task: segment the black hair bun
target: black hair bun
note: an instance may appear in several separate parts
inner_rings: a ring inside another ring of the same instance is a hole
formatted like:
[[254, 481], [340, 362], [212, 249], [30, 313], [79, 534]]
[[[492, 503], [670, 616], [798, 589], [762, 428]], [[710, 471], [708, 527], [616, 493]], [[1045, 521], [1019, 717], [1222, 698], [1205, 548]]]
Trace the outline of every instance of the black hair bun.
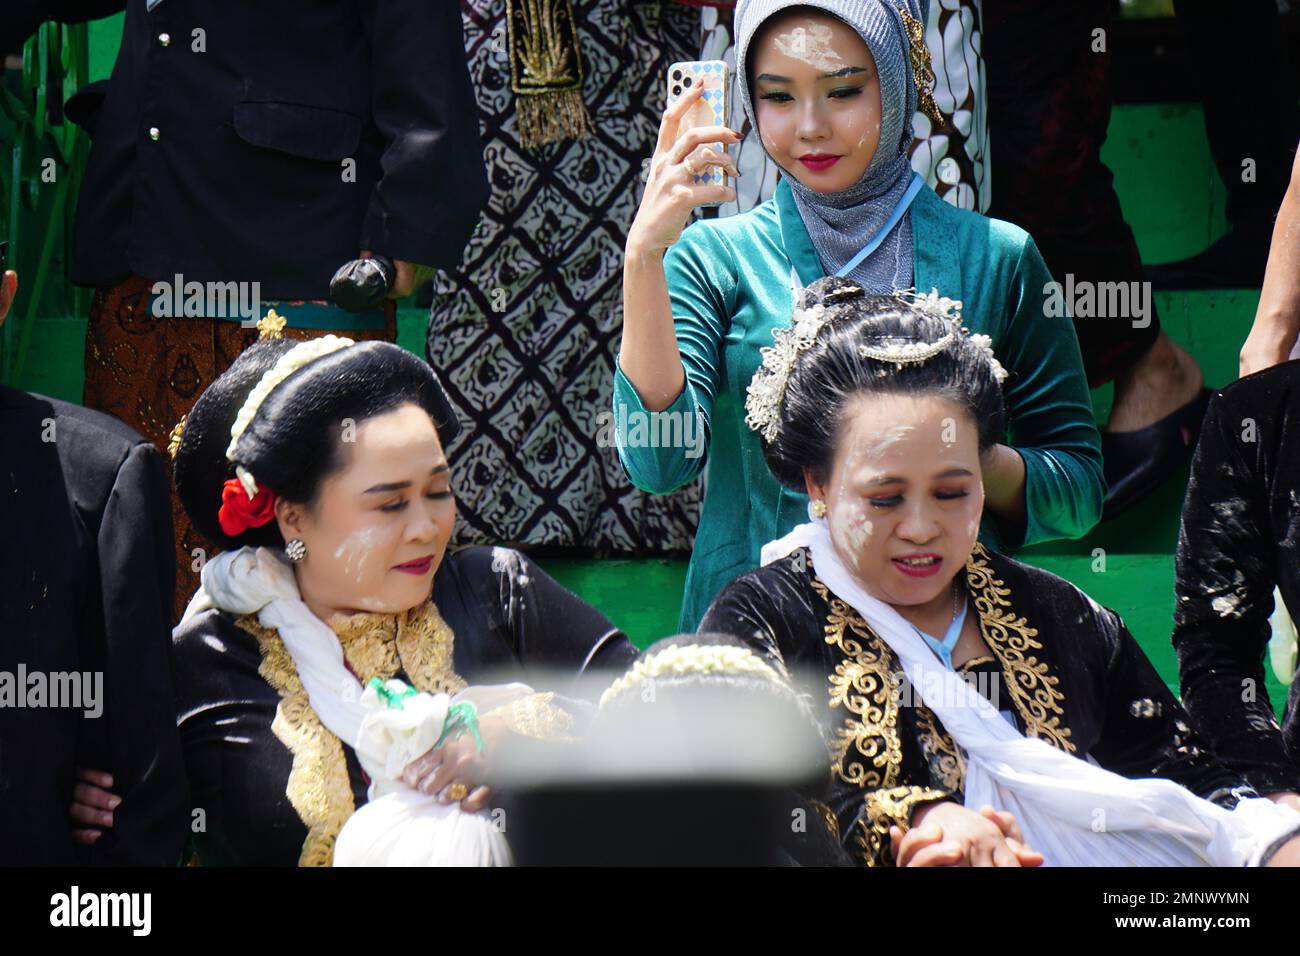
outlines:
[[[338, 437], [344, 419], [358, 423], [411, 402], [425, 409], [431, 416], [444, 449], [460, 432], [460, 422], [435, 373], [423, 360], [391, 343], [363, 341], [327, 354], [294, 371], [267, 396], [240, 439], [238, 461], [262, 485], [290, 501], [306, 503], [314, 500], [321, 481], [343, 464]], [[266, 372], [299, 341], [284, 339], [261, 339], [248, 348], [205, 390], [187, 416], [175, 460], [175, 480], [179, 498], [193, 525], [205, 538], [224, 549], [246, 546], [278, 546], [284, 543], [275, 520], [232, 537], [222, 530], [218, 518], [224, 483], [235, 476], [235, 464], [226, 458], [233, 424], [243, 404]]]

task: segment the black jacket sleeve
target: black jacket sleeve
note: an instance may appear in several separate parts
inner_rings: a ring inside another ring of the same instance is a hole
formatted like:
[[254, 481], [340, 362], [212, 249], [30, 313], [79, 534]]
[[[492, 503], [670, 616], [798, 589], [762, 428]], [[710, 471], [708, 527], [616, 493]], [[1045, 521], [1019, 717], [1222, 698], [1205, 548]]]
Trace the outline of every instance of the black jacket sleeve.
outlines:
[[1300, 789], [1300, 772], [1288, 754], [1265, 687], [1264, 659], [1271, 632], [1268, 619], [1274, 608], [1272, 592], [1277, 576], [1275, 561], [1278, 543], [1272, 536], [1268, 510], [1269, 492], [1256, 464], [1263, 422], [1245, 423], [1243, 417], [1263, 416], [1260, 411], [1234, 411], [1231, 398], [1220, 393], [1211, 402], [1197, 448], [1184, 506], [1176, 557], [1174, 646], [1178, 654], [1182, 697], [1194, 723], [1227, 765], [1237, 771], [1261, 794]]
[[161, 458], [152, 444], [136, 444], [120, 465], [96, 535], [103, 604], [103, 646], [98, 653], [104, 672], [104, 712], [93, 728], [94, 748], [108, 758], [103, 768], [114, 776], [113, 790], [123, 801], [114, 814], [114, 825], [93, 847], [93, 862], [115, 865], [175, 865], [186, 836], [186, 781], [175, 717], [169, 634], [174, 575], [174, 549], [168, 485]]
[[489, 195], [476, 102], [467, 67], [459, 5], [448, 0], [364, 0], [361, 12], [371, 45], [373, 121], [387, 142], [381, 158], [382, 176], [373, 191], [360, 236], [360, 246], [401, 260], [448, 269], [456, 267]]
[[564, 670], [578, 675], [599, 672], [618, 677], [636, 659], [638, 652], [623, 632], [599, 611], [559, 584], [527, 556], [512, 550], [497, 547], [494, 551], [494, 569], [497, 573], [501, 605], [517, 658], [525, 670]]

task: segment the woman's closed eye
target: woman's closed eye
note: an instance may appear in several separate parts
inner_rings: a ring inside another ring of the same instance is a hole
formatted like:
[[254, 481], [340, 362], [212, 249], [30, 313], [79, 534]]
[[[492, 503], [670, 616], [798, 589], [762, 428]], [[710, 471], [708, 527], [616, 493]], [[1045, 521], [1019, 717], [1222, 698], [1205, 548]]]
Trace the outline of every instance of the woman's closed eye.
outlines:
[[[398, 512], [405, 509], [408, 503], [407, 499], [404, 498], [381, 506], [379, 510], [386, 512]], [[430, 500], [444, 500], [452, 496], [451, 490], [438, 490], [426, 493], [425, 497]]]
[[[868, 498], [868, 502], [874, 507], [879, 508], [893, 507], [903, 502], [904, 498], [901, 494], [884, 497], [874, 497]], [[937, 491], [934, 496], [937, 500], [944, 501], [957, 500], [968, 496], [970, 491], [964, 490], [956, 491]]]

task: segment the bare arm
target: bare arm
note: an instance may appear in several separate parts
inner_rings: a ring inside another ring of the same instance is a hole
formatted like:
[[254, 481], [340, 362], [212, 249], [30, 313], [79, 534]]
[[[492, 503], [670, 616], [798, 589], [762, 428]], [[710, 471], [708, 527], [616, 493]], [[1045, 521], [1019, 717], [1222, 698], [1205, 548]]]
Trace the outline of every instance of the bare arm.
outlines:
[[623, 288], [624, 328], [618, 363], [646, 407], [653, 412], [668, 408], [684, 388], [685, 374], [677, 344], [663, 260], [664, 253], [680, 236], [693, 209], [703, 203], [735, 199], [733, 187], [692, 183], [692, 176], [714, 164], [736, 177], [740, 172], [731, 156], [706, 144], [740, 142], [740, 135], [725, 127], [700, 127], [689, 131], [676, 141], [679, 123], [704, 89], [698, 86], [664, 112], [655, 152], [650, 164], [645, 193], [627, 237]]
[[1273, 233], [1270, 255], [1257, 313], [1251, 330], [1240, 354], [1239, 365], [1242, 377], [1287, 360], [1300, 332], [1300, 152], [1296, 154], [1290, 185], [1281, 205]]

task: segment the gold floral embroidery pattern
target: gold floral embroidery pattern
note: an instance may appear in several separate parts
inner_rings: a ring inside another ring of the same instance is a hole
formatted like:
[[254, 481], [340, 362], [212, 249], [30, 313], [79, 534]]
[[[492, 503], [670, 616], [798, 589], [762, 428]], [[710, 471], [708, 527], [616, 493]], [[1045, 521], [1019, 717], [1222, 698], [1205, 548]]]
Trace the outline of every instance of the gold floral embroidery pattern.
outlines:
[[453, 663], [454, 633], [431, 600], [408, 612], [396, 642], [402, 668], [417, 688], [428, 693], [456, 693], [466, 687], [466, 681], [455, 672]]
[[966, 770], [965, 759], [946, 730], [941, 729], [933, 712], [922, 704], [916, 708], [917, 726], [920, 746], [930, 770], [932, 780], [936, 780], [945, 790], [954, 791], [962, 790]]
[[572, 742], [577, 739], [569, 734], [575, 722], [573, 716], [563, 709], [551, 705], [555, 695], [552, 691], [527, 695], [495, 709], [488, 714], [502, 717], [513, 732], [522, 736], [543, 740], [566, 742]]
[[841, 840], [838, 820], [834, 813], [828, 805], [820, 801], [810, 800], [810, 805], [821, 817], [829, 833], [834, 837], [837, 842]]
[[832, 597], [826, 585], [814, 576], [811, 582], [813, 588], [831, 607], [824, 630], [825, 642], [846, 655], [829, 678], [830, 707], [844, 707], [851, 715], [835, 731], [836, 739], [833, 749], [833, 770], [837, 777], [847, 783], [864, 788], [890, 787], [897, 780], [901, 759], [901, 745], [898, 729], [898, 707], [890, 665], [893, 656], [857, 613], [841, 600]]
[[298, 866], [330, 866], [337, 833], [355, 809], [344, 753], [340, 740], [324, 727], [310, 705], [292, 658], [275, 629], [263, 627], [252, 614], [238, 619], [237, 625], [257, 637], [262, 658], [258, 673], [281, 695], [271, 730], [292, 754], [292, 765], [286, 788], [286, 795], [308, 831], [298, 862]]
[[1062, 725], [1064, 696], [1058, 688], [1060, 678], [1050, 673], [1047, 663], [1041, 663], [1031, 652], [1042, 649], [1042, 644], [1034, 640], [1039, 630], [1029, 626], [1024, 616], [1016, 616], [1008, 598], [1011, 592], [1002, 580], [996, 578], [989, 564], [990, 555], [983, 545], [977, 543], [967, 563], [967, 579], [979, 615], [981, 632], [986, 643], [999, 660], [1014, 705], [1025, 723], [1028, 733], [1045, 740], [1063, 751], [1074, 753], [1076, 746], [1069, 739], [1070, 729]]
[[856, 821], [861, 832], [855, 835], [855, 841], [862, 850], [864, 861], [869, 867], [894, 865], [894, 860], [889, 828], [895, 824], [905, 831], [909, 828], [913, 810], [918, 804], [947, 799], [950, 795], [943, 791], [918, 786], [903, 786], [864, 793], [863, 810]]
[[[275, 629], [263, 627], [254, 614], [238, 619], [237, 624], [257, 638], [262, 657], [259, 673], [282, 696], [271, 729], [294, 757], [285, 793], [309, 832], [298, 861], [300, 866], [330, 866], [337, 835], [355, 808], [342, 742], [321, 723], [311, 706], [292, 659]], [[454, 634], [431, 601], [400, 615], [365, 613], [334, 617], [329, 624], [339, 638], [346, 663], [364, 686], [374, 676], [386, 681], [402, 670], [419, 690], [434, 693], [462, 690], [467, 683], [452, 669]]]

